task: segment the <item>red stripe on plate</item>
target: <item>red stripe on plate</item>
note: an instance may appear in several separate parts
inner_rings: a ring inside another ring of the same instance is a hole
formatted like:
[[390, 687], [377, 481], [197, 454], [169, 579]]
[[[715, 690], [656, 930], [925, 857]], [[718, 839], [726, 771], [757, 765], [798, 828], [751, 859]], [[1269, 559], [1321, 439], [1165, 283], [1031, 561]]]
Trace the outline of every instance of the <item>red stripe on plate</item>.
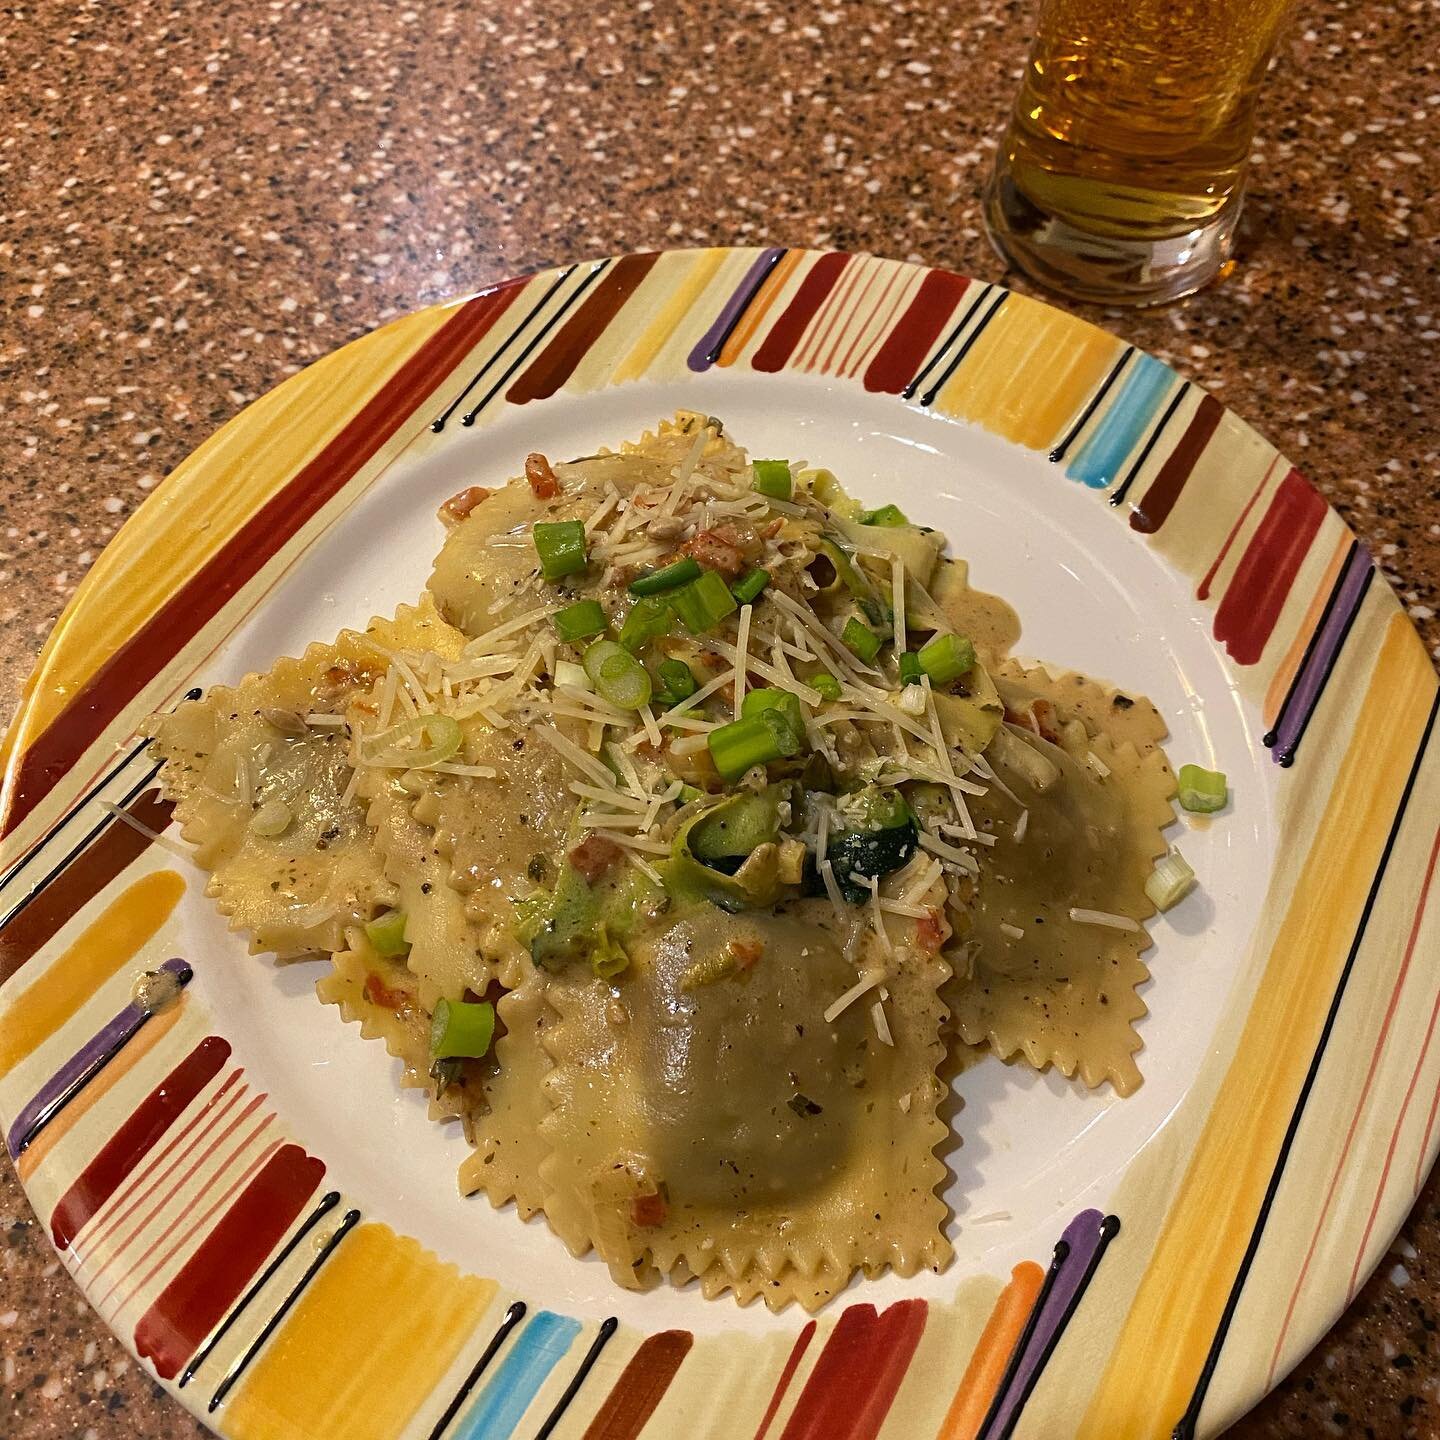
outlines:
[[1214, 634], [1238, 664], [1253, 665], [1260, 659], [1301, 565], [1327, 511], [1324, 499], [1292, 468], [1284, 478], [1248, 546], [1220, 602], [1214, 621]]
[[864, 384], [867, 391], [897, 394], [903, 390], [916, 374], [952, 316], [970, 283], [967, 279], [947, 271], [931, 271], [926, 276], [901, 318], [891, 331], [866, 370]]
[[1213, 436], [1225, 411], [1219, 401], [1207, 394], [1203, 397], [1183, 435], [1128, 518], [1131, 528], [1142, 533], [1154, 533], [1166, 522], [1206, 446]]
[[873, 1440], [881, 1428], [924, 1329], [928, 1312], [926, 1301], [912, 1300], [897, 1303], [879, 1313], [870, 1305], [853, 1305], [843, 1313], [820, 1355], [782, 1435], [782, 1440]]
[[[0, 982], [20, 969], [60, 928], [152, 845], [150, 839], [122, 822], [111, 823], [102, 834], [41, 889], [22, 911], [0, 928]], [[157, 792], [147, 792], [125, 808], [134, 818], [159, 833], [169, 825], [174, 805], [160, 799]], [[44, 880], [44, 873], [37, 873], [36, 884]]]
[[659, 251], [622, 257], [611, 266], [597, 287], [531, 366], [522, 373], [507, 392], [507, 400], [518, 405], [550, 397], [564, 385], [587, 352], [609, 326], [660, 257]]
[[851, 257], [841, 253], [829, 253], [820, 257], [810, 269], [786, 309], [776, 321], [750, 362], [754, 371], [775, 372], [783, 368], [803, 336], [806, 329], [844, 270]]
[[228, 1042], [216, 1036], [206, 1037], [135, 1109], [61, 1197], [52, 1215], [52, 1237], [58, 1250], [67, 1249], [80, 1230], [115, 1192], [181, 1114], [216, 1075], [232, 1051]]
[[800, 1331], [783, 1368], [765, 1413], [752, 1440], [765, 1440], [769, 1428], [782, 1403], [791, 1382], [816, 1331], [816, 1321], [810, 1320]]
[[97, 670], [60, 714], [19, 759], [8, 794], [9, 805], [0, 834], [14, 830], [160, 668], [192, 639], [284, 544], [359, 472], [495, 323], [524, 282], [511, 282], [466, 301], [398, 370], [313, 461], [232, 536], [221, 549]]
[[693, 1344], [692, 1334], [684, 1331], [666, 1331], [649, 1337], [640, 1345], [584, 1434], [584, 1440], [635, 1440], [649, 1420]]
[[161, 1378], [172, 1379], [236, 1301], [299, 1214], [325, 1174], [324, 1164], [291, 1143], [277, 1150], [135, 1326], [135, 1345], [140, 1357], [151, 1360]]

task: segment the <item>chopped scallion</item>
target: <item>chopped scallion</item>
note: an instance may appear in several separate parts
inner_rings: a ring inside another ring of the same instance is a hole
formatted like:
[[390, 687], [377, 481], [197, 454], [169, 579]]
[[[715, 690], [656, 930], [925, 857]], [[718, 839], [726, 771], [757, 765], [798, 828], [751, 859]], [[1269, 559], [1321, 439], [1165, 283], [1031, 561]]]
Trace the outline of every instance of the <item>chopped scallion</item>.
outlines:
[[551, 621], [560, 639], [567, 642], [573, 642], [602, 633], [607, 626], [607, 618], [600, 604], [594, 598], [574, 602], [551, 615]]
[[662, 661], [657, 669], [663, 689], [660, 698], [667, 709], [681, 703], [696, 693], [698, 686], [693, 673], [683, 661], [674, 658]]
[[784, 460], [756, 460], [752, 462], [753, 476], [753, 489], [760, 494], [787, 501], [793, 497], [793, 482], [789, 462]]
[[367, 939], [374, 950], [381, 956], [394, 957], [405, 955], [410, 947], [405, 938], [406, 912], [397, 909], [389, 911], [366, 924], [364, 928]]
[[660, 569], [638, 577], [628, 587], [631, 594], [638, 597], [654, 596], [686, 584], [700, 577], [702, 569], [693, 556], [687, 556]]
[[910, 523], [899, 507], [893, 504], [888, 504], [876, 509], [862, 512], [857, 523], [864, 525], [893, 528], [907, 525]]
[[924, 671], [917, 654], [908, 651], [901, 654], [898, 661], [899, 673], [902, 686], [920, 683]]
[[865, 663], [872, 663], [878, 654], [882, 644], [882, 639], [858, 619], [853, 617], [847, 621], [840, 637], [843, 643]]
[[674, 593], [671, 602], [677, 614], [692, 633], [702, 633], [714, 628], [720, 621], [737, 609], [737, 603], [729, 588], [719, 574], [714, 571], [705, 571], [699, 577]]
[[761, 567], [753, 567], [731, 587], [735, 599], [742, 604], [751, 603], [759, 597], [771, 579], [769, 572]]
[[918, 653], [918, 663], [935, 686], [947, 686], [972, 669], [976, 662], [976, 653], [971, 640], [949, 633], [935, 635]]
[[810, 678], [807, 683], [827, 700], [834, 701], [841, 699], [841, 688], [839, 680], [833, 675], [828, 672], [820, 672]]
[[587, 541], [583, 524], [578, 519], [559, 522], [539, 522], [533, 526], [533, 537], [544, 579], [555, 580], [582, 570], [587, 562]]
[[719, 773], [728, 781], [737, 780], [754, 765], [767, 763], [780, 757], [782, 752], [775, 735], [761, 716], [752, 716], [717, 728], [708, 733], [707, 742], [711, 757]]
[[1211, 771], [1193, 764], [1184, 764], [1178, 772], [1178, 797], [1180, 805], [1187, 811], [1194, 813], [1213, 813], [1223, 808], [1227, 802], [1228, 790], [1226, 777], [1223, 772]]
[[649, 703], [653, 692], [652, 681], [644, 666], [620, 645], [612, 641], [600, 640], [588, 647], [584, 657], [585, 669], [601, 698], [621, 709], [636, 710]]
[[1186, 894], [1195, 882], [1195, 872], [1178, 851], [1172, 851], [1157, 862], [1144, 887], [1146, 895], [1160, 911], [1168, 910]]
[[489, 1049], [495, 1029], [495, 1009], [489, 1002], [473, 1002], [451, 1001], [442, 998], [437, 1004], [433, 1015], [430, 1038], [431, 1056], [438, 1060], [482, 1057]]
[[673, 625], [674, 614], [666, 600], [657, 596], [639, 598], [623, 622], [619, 636], [620, 644], [629, 651], [636, 652], [651, 641], [669, 632]]
[[775, 710], [784, 714], [803, 735], [803, 719], [798, 697], [792, 693], [778, 688], [756, 688], [747, 692], [742, 703], [742, 718], [756, 718], [768, 710]]

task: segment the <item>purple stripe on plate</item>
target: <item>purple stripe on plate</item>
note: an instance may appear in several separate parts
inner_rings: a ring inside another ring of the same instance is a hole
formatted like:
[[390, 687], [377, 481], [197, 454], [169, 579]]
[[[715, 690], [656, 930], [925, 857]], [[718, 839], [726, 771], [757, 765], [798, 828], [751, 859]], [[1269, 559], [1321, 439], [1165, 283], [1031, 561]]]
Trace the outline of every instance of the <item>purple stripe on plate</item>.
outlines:
[[[12, 1159], [17, 1158], [39, 1133], [105, 1066], [154, 1013], [133, 1000], [98, 1031], [52, 1076], [20, 1111], [7, 1136], [7, 1149]], [[174, 976], [180, 986], [187, 984], [194, 975], [191, 966], [182, 959], [170, 959], [159, 968]]]
[[1364, 545], [1357, 545], [1350, 554], [1336, 600], [1294, 686], [1284, 713], [1276, 728], [1273, 756], [1278, 763], [1289, 765], [1321, 695], [1366, 591], [1373, 572], [1373, 563]]
[[1105, 1232], [1103, 1212], [1093, 1209], [1080, 1212], [1065, 1229], [1061, 1238], [1070, 1248], [1043, 1299], [1043, 1306], [1027, 1338], [1024, 1352], [1010, 1377], [1007, 1391], [979, 1440], [999, 1440], [1010, 1433], [1048, 1355], [1066, 1324], [1091, 1274], [1094, 1260], [1110, 1236]]
[[784, 247], [771, 247], [762, 252], [753, 263], [742, 281], [688, 357], [688, 366], [692, 371], [703, 372], [712, 366], [718, 358], [726, 340], [774, 267], [785, 252]]

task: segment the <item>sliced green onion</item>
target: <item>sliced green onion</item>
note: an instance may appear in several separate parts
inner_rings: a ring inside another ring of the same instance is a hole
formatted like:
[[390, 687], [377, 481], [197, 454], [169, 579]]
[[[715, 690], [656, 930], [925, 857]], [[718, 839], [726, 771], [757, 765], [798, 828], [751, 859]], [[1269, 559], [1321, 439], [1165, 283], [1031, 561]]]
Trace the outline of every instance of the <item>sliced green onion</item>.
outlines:
[[565, 607], [551, 615], [551, 621], [561, 641], [572, 642], [602, 633], [607, 625], [607, 618], [600, 604], [595, 599], [585, 599]]
[[762, 592], [770, 581], [771, 577], [768, 571], [761, 567], [753, 567], [731, 587], [735, 599], [742, 604], [752, 603]]
[[760, 712], [758, 717], [770, 732], [780, 756], [787, 757], [796, 755], [805, 747], [805, 732], [802, 723], [781, 708], [770, 708]]
[[[460, 725], [453, 717], [435, 714], [414, 717], [362, 742], [362, 760], [383, 768], [423, 769], [448, 761], [459, 751], [463, 737]], [[419, 745], [411, 745], [410, 741], [420, 741]]]
[[841, 699], [841, 686], [839, 680], [833, 675], [828, 672], [820, 672], [810, 678], [807, 683], [827, 700], [834, 701]]
[[683, 804], [688, 804], [703, 797], [705, 792], [694, 786], [686, 784], [682, 786], [678, 799]]
[[489, 1002], [470, 1002], [450, 1001], [442, 998], [437, 1004], [433, 1015], [430, 1038], [431, 1056], [436, 1059], [481, 1058], [489, 1050], [495, 1026], [495, 1009]]
[[887, 504], [876, 509], [862, 512], [858, 519], [858, 524], [891, 528], [905, 526], [910, 523], [899, 507], [893, 504]]
[[1146, 895], [1160, 911], [1168, 910], [1186, 894], [1195, 882], [1195, 872], [1178, 851], [1172, 851], [1156, 863], [1144, 886]]
[[601, 698], [622, 709], [637, 710], [649, 703], [653, 692], [652, 681], [644, 666], [620, 645], [612, 641], [600, 640], [588, 647], [584, 657], [585, 669]]
[[647, 597], [637, 600], [622, 625], [619, 636], [620, 644], [629, 651], [635, 652], [651, 641], [669, 632], [673, 625], [674, 615], [667, 601], [659, 597]]
[[387, 957], [398, 957], [406, 954], [410, 947], [405, 938], [406, 912], [397, 909], [389, 911], [364, 925], [365, 935], [373, 949], [380, 955]]
[[689, 666], [677, 659], [665, 659], [658, 667], [659, 678], [664, 688], [662, 697], [667, 709], [693, 696], [699, 687]]
[[859, 620], [853, 617], [847, 621], [840, 637], [843, 643], [864, 662], [872, 663], [878, 654], [882, 644], [882, 639]]
[[803, 733], [803, 719], [799, 699], [793, 693], [777, 688], [756, 688], [747, 692], [742, 703], [742, 718], [757, 718], [766, 710], [779, 710]]
[[767, 763], [781, 757], [782, 751], [771, 728], [760, 715], [738, 720], [708, 732], [707, 741], [712, 760], [720, 774], [728, 781], [737, 780], [754, 765]]
[[671, 603], [684, 624], [693, 633], [702, 633], [714, 628], [720, 621], [737, 609], [737, 603], [721, 576], [713, 571], [706, 571], [674, 594]]
[[789, 462], [785, 460], [756, 460], [752, 462], [753, 478], [753, 490], [770, 498], [791, 500], [793, 492], [793, 482]]
[[907, 651], [901, 654], [898, 661], [900, 679], [902, 686], [915, 684], [919, 684], [924, 671], [917, 653]]
[[653, 596], [676, 588], [698, 578], [702, 573], [700, 565], [693, 556], [687, 556], [660, 569], [638, 577], [628, 587], [631, 594], [638, 597]]
[[1227, 802], [1228, 792], [1226, 777], [1223, 772], [1211, 771], [1193, 764], [1184, 764], [1178, 773], [1179, 803], [1186, 811], [1194, 813], [1213, 813], [1223, 808]]
[[583, 666], [572, 661], [557, 661], [554, 678], [555, 684], [585, 691], [593, 691], [593, 685]]
[[935, 686], [947, 686], [972, 669], [976, 662], [976, 653], [971, 640], [949, 633], [935, 635], [918, 653], [918, 663]]
[[539, 522], [533, 526], [533, 538], [544, 578], [548, 580], [558, 579], [584, 569], [587, 559], [587, 540], [583, 524], [578, 519], [559, 522]]

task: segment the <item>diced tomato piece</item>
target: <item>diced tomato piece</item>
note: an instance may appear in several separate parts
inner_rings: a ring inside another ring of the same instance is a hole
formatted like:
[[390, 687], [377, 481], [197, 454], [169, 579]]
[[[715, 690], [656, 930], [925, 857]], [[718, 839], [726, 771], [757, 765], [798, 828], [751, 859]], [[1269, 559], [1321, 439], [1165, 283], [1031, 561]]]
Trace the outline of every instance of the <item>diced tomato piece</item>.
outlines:
[[440, 507], [439, 518], [447, 525], [453, 525], [466, 518], [476, 507], [490, 496], [492, 490], [481, 486], [470, 486], [451, 497]]
[[937, 954], [949, 934], [949, 928], [939, 908], [931, 906], [924, 917], [917, 919], [916, 926], [916, 941], [919, 948], [929, 954]]
[[391, 989], [378, 974], [371, 972], [367, 976], [364, 986], [365, 997], [373, 1004], [392, 1010], [399, 1010], [407, 1001], [408, 997], [404, 991]]
[[725, 526], [700, 531], [682, 548], [704, 567], [716, 571], [728, 579], [736, 578], [745, 566], [744, 555], [736, 542], [736, 534]]
[[635, 1197], [630, 1203], [631, 1222], [638, 1227], [647, 1228], [654, 1228], [664, 1224], [668, 1213], [668, 1205], [662, 1193], [656, 1193]]
[[568, 857], [571, 864], [582, 876], [588, 884], [593, 884], [621, 857], [621, 849], [612, 841], [600, 835], [590, 835], [570, 852]]
[[525, 473], [533, 492], [538, 499], [549, 499], [559, 494], [560, 485], [547, 458], [539, 452], [533, 452], [527, 456], [525, 464]]
[[765, 948], [763, 941], [733, 939], [727, 943], [727, 952], [736, 962], [738, 971], [745, 972], [752, 968], [763, 956]]

